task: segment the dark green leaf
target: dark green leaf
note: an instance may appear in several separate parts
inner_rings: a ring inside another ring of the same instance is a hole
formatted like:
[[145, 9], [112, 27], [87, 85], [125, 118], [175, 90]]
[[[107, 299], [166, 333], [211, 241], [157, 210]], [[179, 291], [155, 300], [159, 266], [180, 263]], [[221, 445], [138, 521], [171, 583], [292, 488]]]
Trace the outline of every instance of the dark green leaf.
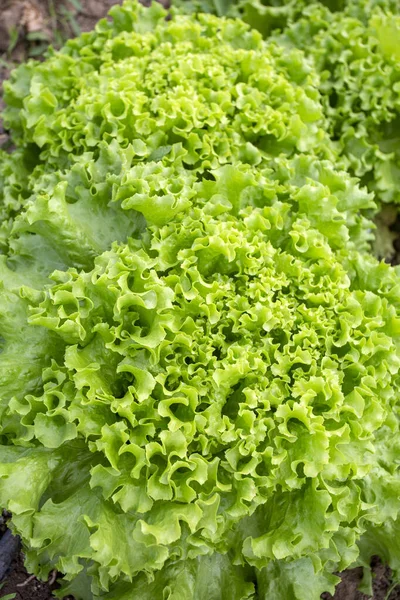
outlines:
[[218, 16], [223, 16], [227, 14], [233, 2], [233, 0], [214, 0], [214, 3]]

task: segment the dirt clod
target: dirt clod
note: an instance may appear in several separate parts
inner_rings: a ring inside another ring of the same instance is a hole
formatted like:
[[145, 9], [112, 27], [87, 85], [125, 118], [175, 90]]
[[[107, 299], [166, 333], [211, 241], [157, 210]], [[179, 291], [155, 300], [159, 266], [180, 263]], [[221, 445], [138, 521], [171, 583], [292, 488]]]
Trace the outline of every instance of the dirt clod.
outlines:
[[25, 27], [27, 32], [29, 33], [41, 31], [45, 30], [45, 11], [37, 3], [30, 0], [26, 0], [23, 4], [22, 19], [21, 24]]

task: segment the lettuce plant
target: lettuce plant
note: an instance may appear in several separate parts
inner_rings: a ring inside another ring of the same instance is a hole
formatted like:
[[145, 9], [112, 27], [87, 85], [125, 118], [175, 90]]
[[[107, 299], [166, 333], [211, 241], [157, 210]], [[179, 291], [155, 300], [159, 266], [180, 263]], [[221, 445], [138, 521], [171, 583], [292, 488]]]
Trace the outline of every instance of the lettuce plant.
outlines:
[[[326, 7], [319, 3], [311, 4], [292, 16], [280, 37], [281, 41], [302, 49], [313, 58], [315, 66], [321, 74], [320, 90], [322, 94], [325, 114], [328, 118], [330, 138], [337, 140], [340, 153], [350, 171], [360, 177], [374, 193], [378, 203], [399, 203], [400, 165], [399, 140], [400, 104], [400, 56], [399, 52], [400, 20], [398, 4], [390, 0], [358, 1], [350, 0], [332, 10], [332, 6]], [[393, 250], [391, 246], [392, 237], [386, 228], [379, 228], [374, 249], [378, 256], [391, 256]], [[248, 15], [248, 21], [255, 24], [257, 11], [251, 2], [245, 11]]]
[[[15, 216], [36, 188], [41, 192], [49, 185], [54, 186], [57, 175], [50, 180], [50, 174], [70, 169], [79, 158], [99, 154], [99, 142], [116, 142], [119, 148], [131, 147], [134, 162], [159, 161], [165, 157], [173, 164], [182, 163], [195, 174], [235, 161], [256, 165], [267, 162], [283, 152], [288, 156], [313, 149], [322, 158], [332, 157], [332, 149], [326, 133], [319, 94], [316, 88], [316, 74], [299, 51], [286, 51], [275, 44], [264, 44], [259, 34], [239, 22], [225, 23], [220, 29], [218, 20], [211, 17], [198, 20], [176, 19], [167, 27], [154, 28], [155, 23], [164, 19], [164, 12], [157, 5], [140, 17], [129, 8], [114, 8], [114, 22], [101, 21], [95, 31], [67, 43], [61, 52], [52, 53], [42, 65], [32, 61], [16, 70], [4, 85], [7, 108], [3, 116], [19, 149], [11, 158], [3, 153], [0, 181], [3, 239], [7, 240]], [[72, 203], [77, 196], [73, 182], [68, 188], [68, 202]]]
[[[378, 203], [400, 203], [400, 174], [399, 134], [400, 112], [400, 56], [399, 52], [400, 20], [398, 3], [392, 0], [332, 0], [308, 2], [293, 0], [268, 1], [264, 0], [241, 0], [226, 3], [222, 5], [210, 3], [204, 6], [199, 3], [176, 0], [179, 6], [187, 10], [207, 9], [213, 11], [240, 15], [247, 22], [261, 32], [266, 39], [274, 39], [281, 45], [302, 49], [312, 61], [320, 76], [319, 89], [331, 139], [336, 142], [338, 152], [347, 170], [361, 178], [374, 194]], [[382, 257], [392, 252], [390, 236], [379, 230], [375, 250]]]
[[77, 600], [188, 599], [317, 600], [323, 591], [333, 591], [338, 578], [333, 573], [379, 552], [396, 570], [400, 556], [395, 545], [400, 484], [395, 456], [398, 452], [398, 408], [400, 349], [400, 286], [396, 270], [367, 256], [372, 196], [354, 178], [332, 166], [337, 152], [326, 131], [316, 72], [301, 52], [266, 42], [241, 21], [203, 15], [165, 20], [165, 13], [157, 4], [146, 10], [129, 1], [98, 26], [40, 64], [32, 62], [17, 70], [7, 88], [7, 116], [17, 148], [1, 165], [2, 235], [0, 318], [0, 503], [13, 512], [13, 528], [22, 536], [28, 568], [44, 578], [54, 567], [66, 575], [59, 595], [73, 594]]
[[399, 188], [400, 159], [399, 150], [400, 89], [400, 56], [398, 42], [400, 34], [400, 16], [392, 13], [389, 8], [395, 9], [392, 2], [349, 2], [343, 12], [332, 12], [327, 8], [317, 4], [305, 10], [301, 18], [287, 28], [283, 36], [297, 47], [306, 50], [310, 47], [309, 40], [313, 38], [312, 53], [316, 67], [321, 74], [321, 92], [324, 98], [324, 111], [330, 123], [329, 130], [332, 139], [338, 140], [341, 152], [350, 170], [365, 181], [375, 193], [379, 201], [400, 203]]

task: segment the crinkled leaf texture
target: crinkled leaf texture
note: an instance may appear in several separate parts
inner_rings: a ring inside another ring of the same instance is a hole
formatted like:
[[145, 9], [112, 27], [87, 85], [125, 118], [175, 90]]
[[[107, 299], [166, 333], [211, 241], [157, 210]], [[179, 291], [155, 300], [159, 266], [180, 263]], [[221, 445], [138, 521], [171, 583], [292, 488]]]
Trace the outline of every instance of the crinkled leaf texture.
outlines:
[[[3, 349], [0, 355], [0, 504], [13, 511], [13, 526], [23, 539], [29, 568], [44, 578], [54, 567], [66, 575], [60, 596], [71, 593], [79, 600], [147, 600], [262, 600], [317, 600], [323, 591], [335, 589], [336, 571], [365, 558], [374, 531], [396, 530], [399, 478], [387, 435], [398, 435], [400, 291], [397, 271], [366, 256], [370, 224], [365, 216], [374, 206], [370, 195], [354, 179], [331, 165], [336, 150], [323, 133], [324, 122], [314, 71], [302, 54], [265, 43], [242, 22], [207, 16], [164, 20], [165, 13], [156, 4], [147, 12], [130, 2], [112, 11], [112, 17], [39, 65], [31, 63], [19, 69], [7, 87], [8, 116], [19, 150], [2, 163], [0, 190], [4, 220], [0, 322]], [[17, 165], [28, 173], [23, 186], [14, 175]]]
[[[399, 50], [400, 24], [399, 4], [394, 0], [326, 0], [307, 2], [300, 0], [239, 0], [225, 10], [230, 14], [239, 15], [266, 38], [288, 48], [302, 49], [312, 61], [320, 77], [319, 89], [330, 137], [336, 144], [340, 159], [349, 171], [361, 178], [375, 194], [378, 203], [400, 203], [400, 54]], [[388, 240], [383, 249], [378, 235], [376, 248], [378, 257], [384, 251], [384, 256], [390, 258], [393, 252], [392, 241]], [[184, 1], [177, 4], [185, 11], [195, 4], [197, 10], [216, 10], [212, 3], [202, 5]]]
[[[342, 155], [349, 169], [358, 176], [363, 177], [382, 202], [399, 202], [400, 161], [399, 146], [400, 94], [400, 57], [398, 49], [398, 41], [400, 33], [400, 15], [392, 15], [393, 2], [349, 2], [344, 11], [333, 13], [318, 4], [311, 5], [300, 19], [288, 28], [283, 36], [297, 47], [312, 48], [311, 52], [322, 79], [321, 91], [324, 99], [324, 111], [330, 122], [330, 137], [338, 140]], [[311, 37], [314, 44], [308, 43]]]
[[[400, 103], [400, 55], [399, 51], [400, 19], [398, 3], [388, 0], [348, 0], [333, 10], [329, 3], [312, 3], [301, 9], [301, 2], [276, 9], [291, 14], [285, 23], [275, 24], [283, 29], [282, 36], [275, 36], [282, 43], [301, 48], [310, 56], [321, 75], [321, 91], [324, 107], [324, 114], [328, 117], [330, 137], [338, 142], [341, 154], [348, 168], [359, 177], [363, 177], [379, 201], [399, 203], [400, 161], [399, 145]], [[244, 18], [258, 29], [262, 23], [262, 13], [273, 9], [261, 5], [258, 0], [243, 0]]]
[[73, 269], [53, 273], [54, 284], [40, 292], [25, 285], [12, 303], [31, 306], [23, 338], [14, 329], [8, 332], [7, 347], [30, 347], [39, 334], [42, 341], [36, 355], [39, 371], [36, 380], [4, 381], [3, 437], [2, 456], [0, 502], [12, 510], [14, 525], [26, 544], [29, 567], [44, 576], [54, 567], [67, 574], [63, 593], [72, 592], [79, 598], [145, 598], [162, 592], [166, 598], [269, 598], [304, 598], [304, 582], [312, 576], [315, 599], [324, 589], [332, 590], [336, 579], [330, 572], [357, 559], [357, 543], [369, 523], [376, 528], [397, 515], [398, 479], [389, 461], [377, 461], [375, 445], [386, 431], [397, 432], [398, 425], [392, 409], [396, 402], [400, 323], [394, 271], [353, 253], [346, 272], [323, 235], [301, 214], [278, 227], [272, 206], [248, 204], [252, 195], [241, 193], [242, 206], [235, 210], [236, 193], [227, 190], [222, 173], [201, 185], [190, 207], [162, 226], [150, 226], [146, 238], [118, 245], [96, 258], [92, 271]]

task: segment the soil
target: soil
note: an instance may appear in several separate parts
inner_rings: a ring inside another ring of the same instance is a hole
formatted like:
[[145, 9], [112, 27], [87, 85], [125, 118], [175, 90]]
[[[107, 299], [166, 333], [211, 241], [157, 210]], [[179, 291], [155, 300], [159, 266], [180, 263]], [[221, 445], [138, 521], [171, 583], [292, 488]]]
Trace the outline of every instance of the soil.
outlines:
[[[378, 557], [373, 557], [371, 563], [371, 568], [373, 575], [373, 593], [372, 600], [400, 600], [400, 585], [393, 587], [390, 569], [381, 562]], [[321, 599], [324, 600], [371, 600], [371, 597], [362, 593], [357, 589], [363, 578], [363, 568], [356, 568], [354, 569], [349, 569], [340, 574], [341, 581], [338, 585], [334, 596], [328, 593], [322, 594]]]
[[[42, 582], [28, 574], [24, 566], [22, 553], [19, 553], [12, 562], [10, 571], [0, 592], [0, 599], [9, 594], [15, 594], [15, 600], [49, 600], [54, 598], [51, 592], [59, 586], [54, 576], [49, 582]], [[71, 596], [67, 596], [64, 600], [73, 600]]]
[[[2, 82], [8, 77], [11, 68], [30, 57], [40, 58], [47, 45], [51, 43], [56, 46], [61, 44], [66, 38], [79, 32], [92, 29], [96, 22], [105, 15], [111, 6], [117, 3], [117, 0], [81, 0], [72, 2], [68, 0], [0, 0], [0, 113], [4, 106], [2, 99]], [[15, 600], [50, 600], [55, 597], [51, 594], [58, 587], [57, 578], [63, 576], [54, 572], [50, 577], [48, 582], [42, 582], [27, 573], [23, 563], [23, 553], [14, 549], [15, 543], [12, 550], [14, 555], [7, 575], [0, 590], [0, 599], [15, 593]], [[369, 600], [369, 597], [357, 590], [362, 578], [362, 568], [346, 570], [341, 575], [341, 580], [333, 597], [328, 592], [321, 596], [321, 600]], [[390, 591], [392, 585], [390, 569], [374, 558], [371, 565], [374, 577], [373, 582], [373, 600], [400, 600], [400, 585]], [[395, 220], [386, 219], [382, 225], [392, 232], [394, 243], [394, 253], [391, 259], [392, 264], [400, 264], [400, 220], [398, 216]], [[0, 148], [9, 146], [9, 138], [0, 118]], [[7, 515], [0, 518], [0, 540], [6, 529]], [[167, 8], [171, 0], [159, 0]], [[48, 12], [51, 5], [55, 8], [53, 13]], [[148, 4], [150, 0], [142, 0], [143, 4]], [[64, 600], [74, 600], [70, 595]]]

